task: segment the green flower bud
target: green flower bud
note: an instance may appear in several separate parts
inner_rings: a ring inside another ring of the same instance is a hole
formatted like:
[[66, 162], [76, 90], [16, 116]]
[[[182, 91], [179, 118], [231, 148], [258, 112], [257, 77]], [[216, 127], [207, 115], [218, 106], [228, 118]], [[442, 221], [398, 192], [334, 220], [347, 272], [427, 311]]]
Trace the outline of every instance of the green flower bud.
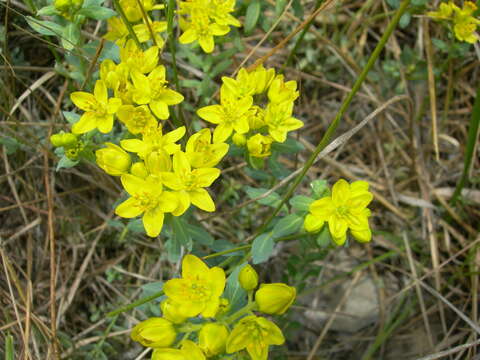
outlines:
[[259, 311], [264, 313], [273, 315], [274, 314], [280, 315], [286, 312], [286, 311], [294, 301], [296, 296], [296, 290], [295, 288], [282, 283], [274, 283], [272, 284], [262, 284], [255, 294], [255, 302], [257, 303]]
[[76, 145], [77, 143], [77, 138], [74, 134], [61, 132], [62, 133], [53, 134], [50, 138], [50, 142], [56, 147], [72, 147]]
[[247, 291], [250, 291], [254, 289], [258, 286], [258, 275], [254, 268], [250, 265], [248, 264], [244, 267], [243, 267], [239, 274], [239, 280], [241, 287]]
[[233, 143], [239, 147], [244, 147], [247, 141], [247, 140], [244, 134], [235, 133], [232, 138]]
[[163, 318], [154, 317], [146, 320], [138, 324], [132, 329], [131, 336], [132, 340], [136, 341], [147, 347], [158, 348], [169, 347], [175, 341], [177, 334], [171, 322]]

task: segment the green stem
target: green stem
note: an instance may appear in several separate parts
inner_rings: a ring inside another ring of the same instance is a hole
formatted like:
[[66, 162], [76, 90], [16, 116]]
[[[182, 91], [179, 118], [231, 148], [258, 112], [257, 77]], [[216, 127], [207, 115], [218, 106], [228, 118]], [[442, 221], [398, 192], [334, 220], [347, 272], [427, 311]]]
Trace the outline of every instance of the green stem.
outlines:
[[161, 296], [164, 294], [163, 290], [152, 295], [138, 300], [130, 304], [117, 309], [111, 312], [107, 313], [106, 317], [112, 317], [124, 312], [128, 311], [134, 308], [144, 304]]
[[282, 199], [280, 203], [274, 210], [263, 224], [256, 232], [254, 238], [263, 233], [270, 223], [275, 217], [294, 192], [320, 153], [330, 142], [343, 116], [347, 110], [355, 95], [359, 91], [369, 72], [375, 63], [386, 44], [396, 27], [401, 17], [405, 12], [410, 4], [411, 0], [404, 0], [401, 4], [384, 33], [365, 66], [362, 70], [354, 84], [351, 91], [343, 102], [335, 118], [332, 122], [318, 145], [305, 164], [301, 172], [297, 177], [287, 192]]
[[246, 314], [247, 314], [253, 310], [254, 310], [257, 305], [255, 302], [249, 302], [247, 305], [236, 312], [224, 320], [225, 323], [229, 325], [230, 324], [240, 317]]
[[[174, 11], [176, 3], [175, 0], [166, 0], [167, 10], [167, 30], [169, 47], [171, 55], [172, 61], [172, 68], [173, 78], [177, 92], [180, 88], [178, 73], [178, 70], [176, 60], [176, 48], [174, 39], [173, 28]], [[173, 110], [171, 112], [174, 124], [178, 127], [178, 126], [185, 125], [187, 131], [187, 135], [190, 136], [190, 129], [184, 118], [181, 104], [178, 104], [178, 115], [179, 119], [177, 119]]]
[[480, 118], [480, 85], [477, 89], [476, 97], [474, 103], [472, 114], [469, 125], [468, 134], [464, 164], [463, 172], [450, 201], [452, 205], [455, 205], [460, 195], [462, 190], [468, 181], [469, 171], [471, 164], [472, 163], [476, 145], [476, 141], [478, 134], [479, 130]]
[[132, 26], [128, 20], [125, 13], [123, 9], [119, 3], [119, 0], [113, 0], [113, 1], [115, 8], [120, 15], [130, 34], [138, 47], [138, 48], [143, 50], [143, 48], [136, 35], [134, 31]]

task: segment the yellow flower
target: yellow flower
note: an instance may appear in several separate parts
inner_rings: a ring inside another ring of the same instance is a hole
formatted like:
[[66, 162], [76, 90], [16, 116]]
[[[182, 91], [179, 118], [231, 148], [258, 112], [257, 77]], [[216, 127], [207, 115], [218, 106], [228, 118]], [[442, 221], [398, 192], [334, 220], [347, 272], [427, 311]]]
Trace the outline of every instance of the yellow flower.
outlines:
[[146, 347], [159, 348], [167, 347], [173, 344], [177, 335], [172, 323], [165, 319], [157, 317], [153, 317], [139, 323], [132, 329], [131, 336], [132, 340], [139, 342]]
[[[138, 0], [120, 0], [120, 4], [129, 22], [136, 22], [142, 19], [143, 16], [140, 8], [138, 5]], [[153, 10], [159, 10], [165, 7], [162, 5], [156, 5], [154, 0], [142, 0], [141, 3], [146, 13]]]
[[167, 298], [166, 300], [162, 301], [161, 305], [160, 305], [163, 317], [175, 324], [180, 324], [186, 321], [187, 317], [188, 316], [184, 316], [178, 304], [175, 304], [171, 299]]
[[458, 40], [467, 42], [472, 44], [478, 41], [479, 37], [476, 33], [477, 24], [475, 23], [464, 21], [466, 22], [460, 22], [454, 25], [454, 30], [455, 36]]
[[210, 0], [208, 8], [209, 16], [219, 25], [231, 25], [236, 27], [240, 27], [241, 23], [234, 17], [229, 14], [235, 10], [235, 0]]
[[298, 98], [299, 94], [297, 90], [297, 85], [296, 81], [292, 81], [284, 82], [284, 78], [283, 75], [277, 75], [272, 82], [269, 88], [268, 93], [268, 97], [271, 103], [275, 103], [292, 102]]
[[258, 286], [258, 275], [254, 268], [251, 265], [247, 264], [247, 265], [243, 267], [239, 274], [239, 282], [243, 289], [247, 290], [245, 291], [250, 291], [254, 289]]
[[216, 323], [208, 323], [203, 326], [199, 332], [199, 346], [204, 352], [207, 357], [212, 357], [216, 355], [224, 353], [229, 332], [226, 326], [222, 324]]
[[253, 100], [251, 96], [247, 96], [243, 98], [239, 99], [227, 88], [222, 86], [220, 95], [221, 99], [221, 105], [210, 105], [197, 110], [198, 116], [209, 122], [217, 125], [214, 131], [213, 139], [215, 143], [223, 142], [228, 139], [234, 130], [240, 134], [246, 134], [249, 130], [249, 125], [247, 116], [250, 108], [252, 106]]
[[108, 28], [108, 32], [102, 37], [105, 39], [116, 43], [119, 47], [123, 47], [127, 39], [129, 32], [123, 20], [119, 17], [112, 17], [107, 20]]
[[341, 179], [334, 184], [332, 191], [332, 195], [320, 199], [313, 202], [310, 206], [310, 213], [306, 216], [304, 226], [307, 231], [311, 232], [315, 232], [321, 229], [326, 221], [328, 222], [329, 230], [333, 240], [336, 244], [341, 245], [346, 241], [347, 230], [350, 229], [350, 232], [355, 239], [361, 242], [367, 242], [371, 240], [371, 233], [368, 222], [370, 211], [367, 207], [374, 197], [368, 190], [369, 184], [364, 181], [356, 181], [349, 185], [345, 180]]
[[259, 107], [259, 106], [253, 105], [255, 106], [252, 106], [248, 114], [248, 121], [250, 130], [257, 130], [265, 126], [266, 125], [265, 120], [265, 110]]
[[184, 257], [182, 263], [182, 278], [169, 280], [165, 283], [164, 288], [166, 296], [179, 306], [184, 315], [188, 317], [193, 317], [199, 314], [206, 318], [215, 316], [218, 310], [220, 303], [220, 297], [224, 291], [226, 280], [224, 270], [218, 267], [209, 268], [204, 262], [194, 255], [189, 254]]
[[268, 356], [269, 345], [282, 345], [285, 341], [284, 337], [281, 331], [273, 322], [261, 317], [252, 316], [243, 317], [236, 325], [227, 340], [226, 353], [232, 353], [237, 352], [243, 349], [246, 349], [252, 360], [267, 360]]
[[127, 42], [124, 47], [120, 47], [120, 58], [122, 63], [125, 64], [132, 71], [143, 74], [151, 72], [157, 66], [159, 59], [158, 54], [160, 49], [156, 46], [153, 46], [147, 49], [145, 52], [138, 48], [134, 41], [130, 39]]
[[250, 77], [254, 79], [253, 82], [255, 84], [255, 88], [254, 95], [264, 93], [270, 86], [275, 77], [275, 69], [271, 68], [267, 70], [261, 65], [254, 69], [250, 74]]
[[214, 48], [214, 36], [221, 36], [227, 34], [230, 30], [228, 26], [220, 25], [215, 23], [211, 23], [207, 15], [200, 10], [193, 12], [191, 21], [182, 35], [180, 36], [179, 41], [182, 44], [187, 44], [198, 41], [203, 51], [210, 54]]
[[255, 302], [257, 303], [259, 311], [267, 314], [274, 315], [272, 314], [280, 315], [286, 312], [289, 307], [291, 306], [295, 299], [296, 295], [296, 290], [295, 288], [282, 283], [275, 283], [271, 284], [262, 284], [255, 294]]
[[151, 113], [150, 109], [144, 105], [136, 107], [129, 105], [122, 105], [118, 110], [116, 115], [122, 123], [124, 123], [130, 133], [134, 134], [138, 134], [144, 132], [147, 128], [157, 127], [157, 121]]
[[229, 145], [225, 143], [211, 143], [211, 133], [210, 129], [202, 129], [190, 137], [186, 145], [186, 155], [188, 160], [192, 167], [197, 168], [204, 168], [213, 167], [218, 164], [228, 151]]
[[122, 185], [131, 197], [116, 207], [115, 212], [118, 215], [125, 218], [133, 218], [143, 214], [142, 219], [147, 235], [151, 237], [155, 237], [159, 235], [163, 225], [164, 213], [173, 211], [177, 206], [176, 197], [170, 192], [166, 191], [162, 191], [161, 183], [149, 181], [149, 178], [143, 179], [130, 174], [123, 174], [121, 178]]
[[72, 127], [72, 132], [75, 134], [83, 134], [97, 128], [103, 133], [107, 133], [112, 130], [114, 119], [114, 115], [118, 109], [122, 104], [121, 100], [117, 98], [108, 98], [108, 94], [106, 84], [101, 80], [97, 80], [95, 86], [93, 94], [79, 91], [71, 93], [70, 97], [73, 103], [79, 108], [85, 111], [78, 122], [75, 123]]
[[256, 77], [251, 75], [245, 68], [241, 68], [238, 73], [235, 79], [226, 76], [222, 77], [223, 87], [227, 88], [229, 92], [240, 98], [247, 96], [251, 96], [255, 93], [256, 87]]
[[270, 103], [267, 107], [264, 120], [268, 127], [268, 131], [271, 136], [275, 141], [283, 143], [287, 137], [287, 132], [295, 130], [300, 128], [304, 125], [302, 121], [292, 117], [293, 109], [293, 102], [284, 102], [280, 103]]
[[[164, 45], [164, 41], [162, 37], [157, 34], [167, 31], [167, 22], [163, 21], [153, 21], [149, 20], [150, 27], [155, 37], [155, 45], [161, 48]], [[133, 29], [138, 39], [141, 43], [149, 41], [152, 37], [151, 32], [148, 26], [144, 23], [145, 24], [138, 24], [133, 26]]]
[[162, 174], [162, 181], [165, 186], [175, 191], [179, 204], [178, 208], [172, 214], [178, 217], [187, 210], [191, 203], [201, 209], [205, 211], [211, 212], [215, 211], [215, 205], [213, 201], [205, 187], [209, 187], [220, 175], [220, 170], [216, 168], [201, 168], [192, 170], [186, 154], [181, 151], [177, 151], [173, 156], [173, 172], [166, 172]]
[[440, 2], [439, 11], [427, 12], [427, 16], [437, 19], [447, 20], [451, 18], [453, 14], [454, 10], [460, 9], [452, 2], [446, 3], [442, 2], [441, 4]]
[[128, 172], [130, 168], [131, 163], [131, 159], [129, 154], [125, 152], [122, 148], [112, 143], [108, 142], [104, 144], [108, 147], [100, 149], [95, 152], [97, 165], [98, 164], [107, 174], [115, 176], [119, 176]]
[[142, 136], [142, 140], [138, 139], [127, 139], [120, 142], [121, 147], [130, 152], [137, 153], [140, 158], [144, 159], [149, 153], [160, 150], [172, 154], [180, 150], [180, 145], [175, 143], [184, 136], [186, 130], [184, 126], [178, 128], [165, 134], [162, 134], [162, 125], [158, 123], [158, 126], [149, 127], [144, 129]]
[[127, 65], [123, 63], [116, 65], [111, 59], [106, 59], [101, 63], [100, 68], [100, 79], [104, 81], [107, 88], [113, 89], [115, 97], [121, 99], [124, 105], [129, 104], [133, 104], [133, 86], [129, 80], [130, 71]]
[[74, 134], [61, 131], [60, 133], [54, 134], [50, 137], [50, 142], [56, 147], [72, 147], [76, 145], [77, 143], [77, 138]]
[[148, 176], [149, 175], [144, 162], [141, 161], [133, 163], [130, 169], [130, 173], [136, 177], [143, 179], [146, 179]]
[[173, 349], [169, 348], [163, 349], [156, 349], [153, 351], [151, 360], [206, 360], [205, 356], [200, 348], [193, 342], [189, 340], [183, 340], [181, 343], [181, 349]]
[[271, 146], [273, 139], [269, 136], [265, 136], [260, 134], [256, 134], [248, 139], [246, 144], [250, 155], [253, 157], [257, 157], [261, 158], [271, 156]]
[[182, 102], [184, 98], [181, 94], [171, 89], [167, 88], [168, 81], [166, 79], [164, 66], [160, 65], [153, 70], [148, 76], [148, 77], [137, 71], [132, 71], [132, 74], [131, 74], [135, 89], [133, 100], [140, 105], [149, 104], [152, 111], [159, 119], [164, 120], [169, 117], [169, 111], [168, 106], [178, 104]]

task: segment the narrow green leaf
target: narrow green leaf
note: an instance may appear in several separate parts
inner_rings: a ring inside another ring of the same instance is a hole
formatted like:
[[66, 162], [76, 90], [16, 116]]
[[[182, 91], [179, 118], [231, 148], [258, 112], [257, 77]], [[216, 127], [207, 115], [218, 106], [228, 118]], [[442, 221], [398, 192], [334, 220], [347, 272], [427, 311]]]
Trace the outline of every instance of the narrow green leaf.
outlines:
[[186, 222], [180, 217], [174, 216], [171, 217], [172, 221], [173, 239], [174, 237], [178, 243], [179, 241], [179, 243], [190, 251], [192, 249], [192, 245], [193, 245], [192, 239], [188, 231], [188, 226]]
[[206, 231], [202, 228], [191, 224], [186, 224], [188, 225], [187, 229], [188, 233], [191, 237], [195, 243], [199, 243], [203, 245], [210, 246], [214, 243], [214, 238]]
[[274, 240], [272, 236], [272, 232], [267, 232], [269, 233], [264, 233], [259, 236], [255, 238], [252, 244], [252, 260], [254, 264], [258, 264], [267, 261], [271, 255], [273, 251], [274, 247]]
[[228, 276], [225, 289], [224, 296], [229, 300], [230, 308], [230, 312], [235, 312], [246, 304], [246, 293], [244, 289], [240, 285], [238, 280], [238, 276], [240, 271], [245, 265], [245, 263], [236, 267], [234, 271]]
[[331, 243], [332, 241], [330, 233], [328, 229], [328, 226], [324, 225], [318, 234], [316, 238], [316, 242], [319, 247], [324, 248], [328, 247]]
[[167, 251], [167, 257], [170, 262], [175, 263], [179, 261], [181, 253], [181, 245], [177, 239], [175, 239], [177, 238], [173, 236], [165, 242], [165, 247]]
[[61, 42], [64, 49], [68, 50], [72, 50], [78, 44], [80, 37], [80, 32], [79, 25], [78, 25], [74, 23], [70, 23], [66, 28], [64, 28], [62, 37], [61, 38]]
[[8, 334], [5, 339], [5, 360], [14, 360], [14, 349], [13, 340], [14, 340], [12, 335]]
[[77, 160], [72, 160], [65, 156], [63, 156], [59, 161], [56, 168], [56, 171], [58, 171], [63, 168], [70, 168], [75, 166], [80, 162]]
[[251, 33], [255, 27], [257, 23], [260, 16], [261, 8], [261, 2], [258, 0], [253, 0], [249, 5], [247, 9], [246, 14], [244, 26], [244, 31], [247, 35]]
[[276, 239], [277, 238], [290, 235], [296, 232], [300, 227], [303, 223], [303, 217], [299, 216], [296, 214], [291, 214], [286, 216], [277, 222], [272, 231], [272, 237]]
[[83, 15], [89, 18], [97, 20], [105, 20], [110, 18], [116, 15], [116, 12], [108, 8], [107, 8], [100, 6], [94, 5], [90, 5], [92, 6], [83, 7], [78, 13], [78, 14]]
[[328, 184], [326, 180], [314, 180], [310, 185], [312, 189], [313, 195], [317, 198], [319, 198], [325, 195], [325, 193], [328, 189]]
[[43, 7], [37, 11], [37, 15], [40, 16], [50, 16], [58, 14], [58, 12], [55, 7], [54, 5], [51, 5]]
[[64, 31], [64, 27], [51, 21], [46, 21], [38, 20], [30, 16], [26, 16], [25, 18], [28, 24], [37, 32], [43, 35], [52, 36], [56, 36], [61, 37]]
[[315, 201], [315, 200], [309, 197], [301, 195], [299, 195], [290, 199], [289, 203], [290, 203], [294, 210], [308, 212], [309, 210], [310, 204]]

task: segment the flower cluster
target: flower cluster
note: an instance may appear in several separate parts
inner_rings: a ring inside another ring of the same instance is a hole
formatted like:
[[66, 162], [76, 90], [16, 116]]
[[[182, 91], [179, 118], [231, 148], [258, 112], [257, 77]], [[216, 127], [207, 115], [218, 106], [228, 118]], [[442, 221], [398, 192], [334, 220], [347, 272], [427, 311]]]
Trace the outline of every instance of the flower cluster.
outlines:
[[[164, 40], [159, 34], [167, 30], [167, 21], [156, 21], [152, 20], [148, 13], [154, 10], [164, 9], [164, 5], [155, 4], [154, 0], [120, 0], [119, 3], [128, 22], [132, 24], [132, 29], [139, 42], [143, 43], [153, 39], [153, 43], [160, 48], [164, 46]], [[104, 36], [105, 39], [116, 43], [118, 46], [123, 47], [125, 43], [129, 38], [130, 34], [126, 25], [122, 17], [113, 17], [108, 20], [108, 31]]]
[[480, 23], [480, 20], [476, 19], [472, 14], [478, 9], [475, 3], [471, 1], [465, 1], [463, 7], [460, 8], [451, 1], [447, 3], [444, 2], [440, 4], [438, 11], [430, 12], [426, 15], [438, 20], [446, 20], [452, 25], [455, 36], [458, 40], [467, 42], [472, 44], [478, 41], [479, 37], [476, 31], [477, 27]]
[[165, 66], [158, 64], [158, 47], [154, 46], [145, 51], [138, 48], [132, 40], [128, 40], [120, 50], [121, 63], [117, 64], [108, 59], [100, 64], [100, 79], [96, 81], [93, 93], [79, 91], [71, 93], [71, 99], [76, 106], [85, 111], [78, 121], [72, 126], [72, 133], [54, 135], [51, 140], [55, 146], [64, 146], [68, 157], [68, 149], [77, 149], [79, 143], [77, 136], [97, 129], [103, 133], [109, 133], [113, 128], [115, 116], [124, 125], [130, 134], [117, 145], [109, 142], [105, 143], [106, 147], [96, 151], [96, 163], [108, 174], [121, 177], [122, 186], [131, 197], [116, 207], [115, 214], [125, 218], [133, 218], [141, 215], [147, 235], [153, 237], [158, 236], [162, 228], [165, 213], [170, 213], [174, 216], [181, 216], [192, 204], [203, 210], [211, 212], [215, 210], [215, 205], [206, 189], [219, 177], [221, 171], [215, 167], [228, 151], [228, 144], [221, 142], [212, 143], [210, 129], [203, 129], [188, 138], [184, 151], [177, 142], [185, 135], [185, 127], [180, 127], [165, 133], [162, 123], [156, 119], [165, 120], [169, 118], [169, 106], [177, 104], [184, 100], [182, 95], [168, 88]]
[[241, 25], [237, 19], [231, 15], [235, 7], [235, 0], [188, 0], [179, 2], [180, 25], [183, 31], [179, 39], [180, 43], [187, 44], [197, 41], [204, 52], [209, 53], [213, 51], [215, 45], [214, 40], [214, 36], [222, 36], [227, 34], [230, 30], [230, 26], [240, 27]]
[[268, 157], [271, 153], [271, 143], [276, 142], [282, 143], [286, 140], [288, 131], [296, 130], [303, 126], [303, 122], [292, 116], [294, 103], [299, 95], [296, 82], [292, 81], [285, 82], [283, 75], [276, 75], [274, 69], [266, 69], [261, 65], [249, 73], [246, 69], [241, 69], [235, 79], [227, 77], [222, 78], [223, 83], [220, 90], [220, 104], [207, 106], [198, 110], [197, 114], [203, 119], [216, 125], [214, 132], [214, 142], [224, 142], [234, 133], [232, 140], [237, 146], [245, 146], [252, 157]]
[[304, 224], [305, 229], [309, 232], [316, 232], [322, 229], [325, 223], [328, 223], [328, 228], [334, 242], [338, 245], [342, 245], [345, 243], [348, 229], [353, 237], [360, 242], [367, 242], [371, 240], [371, 231], [369, 226], [368, 219], [371, 213], [367, 206], [373, 200], [373, 195], [368, 190], [369, 184], [364, 181], [356, 181], [350, 184], [345, 180], [341, 179], [334, 184], [332, 189], [331, 196], [326, 196], [311, 203], [309, 209], [310, 213], [306, 216]]
[[55, 0], [53, 4], [55, 9], [58, 13], [60, 15], [69, 20], [72, 20], [75, 13], [82, 7], [84, 0]]
[[[283, 283], [271, 284], [262, 284], [253, 297], [254, 290], [258, 285], [258, 275], [250, 265], [246, 265], [239, 273], [239, 283], [248, 293], [249, 302], [244, 307], [232, 313], [227, 299], [222, 297], [226, 284], [225, 271], [218, 267], [209, 268], [203, 261], [193, 255], [186, 255], [182, 262], [182, 278], [168, 280], [164, 286], [166, 298], [160, 305], [163, 317], [151, 318], [136, 325], [131, 332], [131, 338], [145, 346], [153, 348], [152, 360], [202, 360], [224, 354], [232, 354], [246, 351], [252, 360], [267, 360], [269, 345], [282, 345], [285, 340], [281, 330], [271, 321], [253, 313], [257, 311], [267, 314], [284, 314], [296, 298], [296, 289]], [[175, 344], [178, 333], [185, 333], [181, 341]], [[201, 317], [190, 323], [189, 318]], [[197, 331], [196, 337], [191, 335]]]

